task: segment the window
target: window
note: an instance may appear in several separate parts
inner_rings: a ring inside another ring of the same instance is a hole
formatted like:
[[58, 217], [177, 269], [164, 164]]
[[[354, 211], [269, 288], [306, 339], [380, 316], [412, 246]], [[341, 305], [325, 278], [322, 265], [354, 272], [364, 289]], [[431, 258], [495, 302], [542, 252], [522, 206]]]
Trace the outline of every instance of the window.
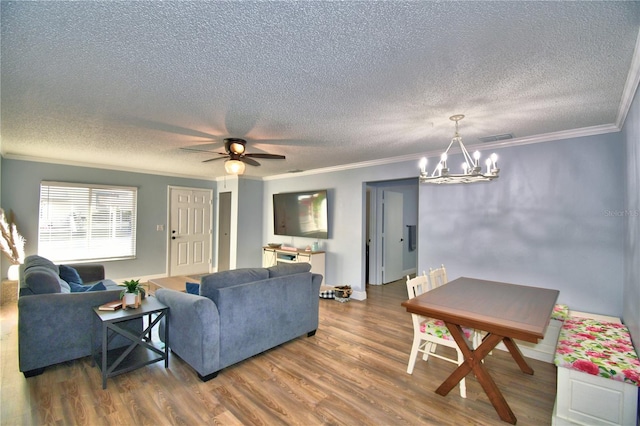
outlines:
[[53, 182], [43, 182], [40, 187], [40, 200], [38, 246], [38, 254], [56, 262], [111, 260], [136, 258], [136, 230], [137, 188]]

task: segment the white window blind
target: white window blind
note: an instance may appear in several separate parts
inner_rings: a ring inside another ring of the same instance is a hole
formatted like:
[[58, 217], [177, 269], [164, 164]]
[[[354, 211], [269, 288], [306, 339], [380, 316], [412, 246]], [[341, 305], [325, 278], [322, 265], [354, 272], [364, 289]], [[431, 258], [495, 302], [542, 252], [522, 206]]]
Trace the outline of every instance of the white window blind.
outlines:
[[38, 254], [55, 262], [88, 261], [126, 259], [134, 258], [136, 254], [136, 236], [137, 188], [127, 187], [81, 184], [42, 181], [40, 188], [40, 200], [38, 246]]

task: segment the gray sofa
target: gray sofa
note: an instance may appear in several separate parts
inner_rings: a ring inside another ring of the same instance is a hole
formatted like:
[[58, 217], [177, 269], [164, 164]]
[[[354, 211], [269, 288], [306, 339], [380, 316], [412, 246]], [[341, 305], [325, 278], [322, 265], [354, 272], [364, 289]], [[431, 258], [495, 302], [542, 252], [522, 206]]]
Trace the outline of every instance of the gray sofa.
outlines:
[[[42, 373], [47, 366], [91, 355], [91, 344], [92, 326], [94, 330], [94, 345], [100, 345], [100, 325], [94, 317], [93, 307], [118, 299], [122, 288], [111, 280], [106, 279], [103, 264], [56, 265], [47, 259], [39, 256], [28, 256], [20, 267], [18, 310], [19, 368], [27, 378]], [[126, 328], [139, 333], [142, 329], [142, 319], [129, 321]], [[130, 342], [118, 336], [109, 348], [121, 346]], [[64, 279], [60, 276], [61, 267], [64, 271], [78, 272], [73, 282], [63, 272]]]
[[[319, 291], [323, 275], [311, 274], [309, 263], [279, 265], [269, 268], [245, 268], [202, 276], [198, 295], [160, 288], [156, 293], [157, 299], [170, 307], [168, 319], [170, 349], [192, 367], [203, 381], [213, 378], [224, 368], [303, 335], [313, 336], [318, 328]], [[168, 325], [163, 322], [160, 326], [162, 331]]]

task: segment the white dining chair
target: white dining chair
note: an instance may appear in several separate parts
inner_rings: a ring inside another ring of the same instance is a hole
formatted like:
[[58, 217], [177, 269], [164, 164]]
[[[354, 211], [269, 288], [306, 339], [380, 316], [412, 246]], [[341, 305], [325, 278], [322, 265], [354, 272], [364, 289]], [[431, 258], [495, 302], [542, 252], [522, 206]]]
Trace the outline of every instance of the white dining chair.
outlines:
[[[416, 314], [411, 314], [412, 318], [414, 333], [414, 337], [407, 370], [407, 374], [412, 374], [414, 369], [415, 363], [419, 353], [423, 354], [422, 359], [428, 362], [429, 355], [460, 366], [464, 361], [463, 355], [456, 343], [453, 339], [443, 321], [424, 317]], [[409, 298], [414, 298], [425, 292], [429, 291], [433, 288], [429, 278], [425, 272], [413, 278], [407, 277], [406, 284]], [[438, 344], [447, 347], [455, 349], [457, 356], [456, 358], [451, 358], [441, 354], [435, 353]], [[466, 398], [466, 383], [464, 378], [460, 382], [460, 393], [461, 397]], [[468, 339], [473, 335], [473, 330], [462, 328]]]
[[[431, 288], [436, 288], [448, 282], [447, 272], [443, 263], [439, 268], [429, 268], [429, 277]], [[483, 332], [478, 330], [474, 330], [472, 337], [472, 344], [475, 349], [482, 343]]]

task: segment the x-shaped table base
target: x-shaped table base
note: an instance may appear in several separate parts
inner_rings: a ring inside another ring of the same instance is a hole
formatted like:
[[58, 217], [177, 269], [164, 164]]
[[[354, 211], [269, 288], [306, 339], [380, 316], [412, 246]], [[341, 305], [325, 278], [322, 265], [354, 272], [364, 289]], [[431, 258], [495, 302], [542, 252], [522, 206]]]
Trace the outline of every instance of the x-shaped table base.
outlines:
[[436, 391], [439, 395], [445, 396], [466, 376], [472, 371], [475, 375], [501, 419], [507, 423], [515, 424], [517, 420], [496, 384], [489, 374], [482, 361], [495, 347], [498, 343], [503, 342], [522, 371], [527, 374], [534, 375], [534, 370], [528, 365], [518, 347], [511, 338], [490, 333], [485, 336], [480, 346], [474, 350], [464, 335], [460, 325], [444, 322], [462, 353], [465, 360], [440, 386]]

